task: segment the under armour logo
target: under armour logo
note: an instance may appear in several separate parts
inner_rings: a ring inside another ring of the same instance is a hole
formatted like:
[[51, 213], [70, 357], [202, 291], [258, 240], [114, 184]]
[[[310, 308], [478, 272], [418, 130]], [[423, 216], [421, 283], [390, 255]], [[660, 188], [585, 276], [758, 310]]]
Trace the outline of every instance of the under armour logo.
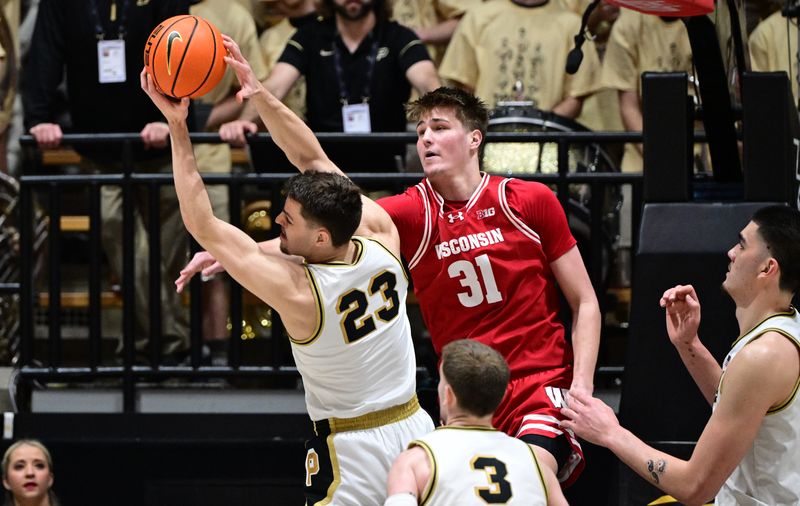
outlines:
[[452, 213], [448, 214], [448, 218], [450, 224], [455, 223], [456, 220], [464, 220], [464, 217], [463, 212], [460, 211], [456, 213]]

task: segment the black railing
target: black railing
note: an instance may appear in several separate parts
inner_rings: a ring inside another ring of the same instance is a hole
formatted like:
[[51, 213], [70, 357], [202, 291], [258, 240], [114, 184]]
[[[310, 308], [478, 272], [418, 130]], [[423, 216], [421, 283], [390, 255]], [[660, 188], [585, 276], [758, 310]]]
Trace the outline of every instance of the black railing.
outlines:
[[[0, 293], [19, 291], [21, 296], [20, 405], [23, 411], [29, 406], [30, 390], [34, 381], [78, 382], [112, 378], [121, 380], [124, 412], [134, 412], [137, 381], [176, 377], [190, 378], [295, 376], [297, 372], [286, 352], [287, 346], [279, 316], [273, 312], [269, 361], [262, 365], [243, 365], [242, 360], [242, 341], [239, 337], [244, 305], [241, 288], [234, 281], [230, 283], [229, 315], [232, 325], [227, 366], [206, 366], [201, 361], [202, 330], [201, 281], [197, 275], [190, 284], [190, 353], [187, 365], [162, 365], [161, 304], [149, 303], [150, 334], [148, 364], [136, 364], [134, 353], [135, 340], [133, 190], [142, 187], [148, 188], [149, 285], [151, 301], [160, 301], [161, 272], [160, 267], [159, 188], [172, 184], [172, 174], [135, 173], [131, 156], [133, 144], [140, 142], [138, 134], [65, 135], [62, 143], [72, 145], [107, 143], [123, 143], [123, 174], [40, 175], [41, 160], [29, 135], [20, 140], [31, 151], [30, 164], [20, 180], [20, 221], [21, 225], [20, 282], [0, 284]], [[529, 142], [557, 144], [558, 173], [514, 174], [517, 178], [541, 182], [555, 187], [559, 200], [567, 210], [570, 205], [570, 185], [586, 185], [590, 188], [588, 272], [599, 296], [604, 290], [604, 209], [607, 205], [605, 187], [633, 186], [633, 245], [636, 241], [641, 203], [641, 174], [625, 174], [613, 172], [569, 172], [569, 151], [572, 144], [640, 142], [643, 136], [634, 133], [558, 132], [531, 132], [527, 133], [488, 133], [488, 142]], [[87, 212], [89, 219], [88, 242], [88, 325], [86, 365], [65, 366], [62, 359], [61, 304], [62, 233], [60, 229], [63, 190], [76, 188], [88, 191]], [[105, 184], [122, 187], [123, 205], [122, 343], [122, 364], [104, 366], [102, 358], [102, 269], [100, 191]], [[34, 361], [36, 289], [37, 281], [34, 277], [34, 206], [36, 202], [46, 203], [50, 222], [46, 264], [49, 268], [46, 365]], [[273, 223], [281, 202], [280, 185], [291, 173], [235, 173], [229, 174], [203, 174], [206, 184], [224, 184], [228, 186], [231, 223], [240, 227], [244, 190], [249, 187], [268, 187]], [[420, 181], [422, 173], [350, 173], [356, 183], [382, 186], [397, 192]], [[417, 141], [414, 133], [384, 134], [318, 134], [321, 142], [363, 143], [370, 142], [407, 144]], [[191, 134], [194, 143], [220, 143], [216, 134]], [[258, 134], [248, 139], [252, 144], [271, 142], [267, 134]], [[618, 367], [608, 367], [607, 373], [622, 374]], [[190, 252], [198, 251], [197, 244], [190, 240]]]

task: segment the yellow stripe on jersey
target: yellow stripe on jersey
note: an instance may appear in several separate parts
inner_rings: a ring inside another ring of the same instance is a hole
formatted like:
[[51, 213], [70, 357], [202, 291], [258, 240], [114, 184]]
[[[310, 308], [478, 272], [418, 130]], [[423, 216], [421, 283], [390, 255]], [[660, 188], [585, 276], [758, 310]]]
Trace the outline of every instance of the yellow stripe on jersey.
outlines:
[[323, 328], [324, 322], [324, 314], [321, 295], [315, 278], [312, 272], [307, 265], [303, 265], [306, 276], [309, 281], [313, 297], [315, 301], [316, 315], [316, 319], [317, 325], [314, 331], [310, 337], [304, 340], [298, 340], [289, 335], [289, 340], [294, 344], [304, 346], [312, 344], [319, 336]]
[[333, 475], [333, 479], [328, 489], [326, 497], [322, 500], [315, 503], [314, 506], [324, 506], [328, 504], [333, 500], [333, 496], [341, 481], [340, 472], [333, 439], [335, 435], [332, 433], [327, 436], [326, 441], [328, 446], [329, 454]]
[[795, 308], [791, 305], [788, 312], [782, 312], [770, 315], [765, 318], [760, 322], [752, 327], [751, 329], [744, 333], [735, 340], [731, 346], [731, 349], [735, 347], [737, 343], [749, 334], [756, 328], [761, 325], [768, 320], [775, 317], [782, 316], [794, 316], [795, 312]]
[[375, 239], [371, 238], [366, 238], [369, 240], [379, 245], [397, 261], [401, 271], [408, 282], [408, 274], [401, 260], [381, 242]]
[[534, 461], [535, 466], [537, 470], [538, 476], [541, 482], [543, 489], [545, 493], [545, 497], [546, 501], [549, 501], [549, 492], [543, 476], [539, 462], [535, 452], [532, 445], [526, 443], [530, 451]]
[[420, 506], [426, 506], [432, 495], [437, 485], [438, 477], [437, 466], [435, 457], [430, 447], [425, 442], [418, 440], [414, 440], [409, 446], [415, 445], [418, 446], [424, 450], [428, 456], [431, 469], [430, 475], [427, 483], [419, 502]]

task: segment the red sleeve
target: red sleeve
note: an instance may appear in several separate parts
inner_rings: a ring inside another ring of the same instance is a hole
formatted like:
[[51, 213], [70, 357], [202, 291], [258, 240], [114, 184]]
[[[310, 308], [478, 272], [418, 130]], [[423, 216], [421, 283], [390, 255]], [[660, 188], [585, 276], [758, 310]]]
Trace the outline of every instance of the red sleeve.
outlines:
[[551, 189], [540, 183], [511, 179], [506, 188], [508, 202], [512, 210], [532, 229], [538, 234], [541, 240], [542, 247], [549, 262], [555, 261], [577, 244], [570, 231], [565, 213], [560, 203]]
[[425, 215], [424, 203], [417, 187], [411, 187], [401, 194], [379, 199], [377, 203], [389, 214], [397, 228], [400, 238], [401, 251], [406, 260], [410, 261], [416, 252], [422, 237]]

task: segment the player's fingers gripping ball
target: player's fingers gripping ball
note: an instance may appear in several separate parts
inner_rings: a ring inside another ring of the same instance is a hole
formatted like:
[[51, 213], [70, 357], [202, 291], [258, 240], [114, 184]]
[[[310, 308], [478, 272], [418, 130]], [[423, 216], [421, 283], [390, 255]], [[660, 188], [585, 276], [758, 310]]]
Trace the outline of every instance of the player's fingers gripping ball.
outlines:
[[159, 24], [150, 35], [144, 48], [144, 63], [157, 88], [166, 95], [179, 99], [185, 97], [194, 98], [204, 95], [217, 85], [224, 75], [226, 68], [224, 57], [226, 53], [219, 30], [208, 21], [200, 17], [191, 15], [180, 15], [168, 19]]

